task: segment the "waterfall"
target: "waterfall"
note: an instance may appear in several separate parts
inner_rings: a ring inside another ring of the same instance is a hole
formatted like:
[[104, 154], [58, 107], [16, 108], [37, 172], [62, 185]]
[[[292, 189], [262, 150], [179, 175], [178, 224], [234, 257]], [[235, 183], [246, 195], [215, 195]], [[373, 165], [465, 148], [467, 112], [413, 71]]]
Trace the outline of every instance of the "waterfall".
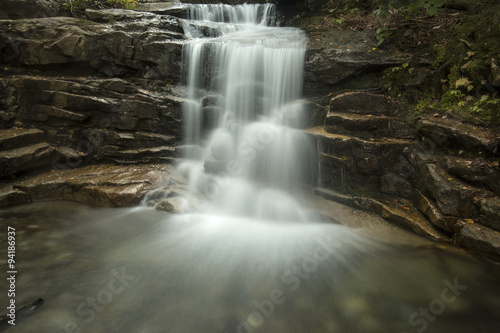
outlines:
[[181, 167], [189, 176], [193, 193], [202, 193], [201, 200], [192, 200], [198, 208], [208, 206], [220, 213], [275, 219], [306, 219], [295, 197], [289, 193], [305, 181], [318, 168], [313, 164], [316, 147], [300, 130], [303, 114], [302, 88], [305, 52], [307, 39], [300, 29], [276, 27], [276, 11], [273, 4], [245, 4], [236, 6], [220, 5], [190, 5], [188, 18], [183, 25], [187, 35], [191, 37], [183, 48], [184, 79], [187, 90], [187, 100], [184, 104], [186, 147], [186, 162]]

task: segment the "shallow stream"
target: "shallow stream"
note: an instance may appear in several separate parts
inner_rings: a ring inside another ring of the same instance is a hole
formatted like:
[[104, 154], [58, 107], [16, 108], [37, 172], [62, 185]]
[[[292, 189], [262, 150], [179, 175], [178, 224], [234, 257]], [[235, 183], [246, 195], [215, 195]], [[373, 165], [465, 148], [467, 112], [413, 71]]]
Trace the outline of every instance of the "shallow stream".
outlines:
[[[278, 223], [204, 215], [173, 216], [148, 208], [118, 209], [97, 209], [69, 202], [57, 201], [18, 206], [0, 211], [0, 228], [5, 231], [8, 225], [16, 229], [16, 267], [18, 272], [16, 284], [16, 301], [19, 307], [43, 297], [45, 304], [29, 316], [18, 318], [16, 327], [8, 328], [5, 332], [166, 332], [170, 333], [215, 332], [323, 333], [350, 332], [465, 332], [497, 332], [500, 325], [500, 271], [497, 267], [445, 249], [436, 244], [416, 242], [404, 246], [388, 238], [375, 239], [341, 225], [318, 223]], [[2, 312], [6, 312], [7, 280], [1, 279]], [[0, 247], [0, 265], [5, 272], [7, 249]]]

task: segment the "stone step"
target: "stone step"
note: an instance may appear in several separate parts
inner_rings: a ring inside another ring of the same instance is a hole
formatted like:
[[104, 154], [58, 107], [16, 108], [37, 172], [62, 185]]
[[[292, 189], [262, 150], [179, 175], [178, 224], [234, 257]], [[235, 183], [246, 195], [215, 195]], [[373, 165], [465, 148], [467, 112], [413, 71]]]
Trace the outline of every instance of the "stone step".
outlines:
[[161, 160], [166, 160], [171, 161], [175, 156], [175, 148], [170, 146], [162, 146], [145, 148], [129, 149], [121, 149], [121, 147], [113, 146], [105, 146], [98, 151], [98, 155], [105, 159], [114, 161], [118, 161], [129, 164], [134, 163], [138, 163], [153, 162]]
[[444, 215], [467, 218], [474, 218], [478, 213], [478, 209], [476, 203], [477, 198], [484, 197], [488, 192], [482, 189], [474, 187], [450, 175], [436, 164], [426, 163], [420, 167], [416, 181], [416, 187], [422, 194], [434, 200], [438, 208]]
[[28, 203], [31, 201], [29, 194], [16, 188], [9, 184], [10, 185], [4, 185], [0, 187], [0, 208], [5, 207], [11, 206], [19, 204]]
[[71, 122], [82, 122], [90, 117], [90, 115], [71, 111], [58, 107], [54, 106], [42, 105], [36, 105], [32, 108], [38, 112], [38, 117], [46, 117], [45, 121], [50, 117], [56, 118], [64, 120], [67, 120]]
[[430, 221], [414, 208], [410, 206], [404, 206], [374, 198], [348, 195], [343, 194], [330, 190], [322, 188], [316, 188], [314, 193], [326, 199], [369, 211], [372, 211], [378, 214], [388, 221], [400, 227], [402, 227], [426, 238], [437, 241], [450, 242], [450, 238], [434, 226]]
[[320, 162], [325, 163], [330, 163], [332, 166], [342, 168], [348, 169], [352, 169], [353, 168], [355, 163], [353, 159], [346, 156], [337, 156], [324, 153], [320, 153]]
[[305, 132], [314, 136], [315, 138], [320, 140], [322, 150], [320, 151], [330, 155], [345, 156], [356, 156], [358, 151], [362, 155], [368, 153], [377, 155], [384, 154], [388, 154], [394, 158], [402, 152], [405, 148], [409, 147], [413, 144], [412, 140], [392, 138], [370, 139], [365, 139], [354, 136], [330, 133], [326, 131], [324, 127], [320, 126], [305, 130]]
[[42, 99], [47, 100], [48, 104], [62, 108], [67, 108], [71, 110], [85, 112], [113, 112], [119, 103], [117, 99], [106, 97], [99, 97], [65, 92], [53, 90], [45, 90], [42, 94]]
[[329, 112], [326, 117], [325, 126], [327, 132], [336, 133], [342, 129], [349, 131], [379, 131], [386, 130], [391, 128], [391, 121], [395, 121], [395, 118], [382, 115], [361, 114], [345, 113]]
[[446, 146], [458, 150], [465, 150], [475, 154], [479, 152], [492, 156], [500, 156], [500, 133], [487, 128], [464, 123], [454, 119], [432, 118], [428, 118], [420, 119], [417, 125], [417, 132], [422, 136], [430, 139], [438, 146]]
[[398, 104], [387, 97], [382, 95], [377, 95], [365, 92], [349, 92], [351, 93], [346, 93], [333, 97], [330, 102], [330, 112], [335, 113], [346, 113], [363, 114], [380, 115], [393, 116], [397, 115], [400, 107]]
[[435, 201], [427, 197], [419, 191], [415, 189], [414, 198], [413, 202], [416, 208], [421, 212], [428, 217], [431, 222], [437, 227], [443, 230], [450, 232], [454, 232], [454, 226], [458, 221], [458, 217], [448, 216], [444, 215], [440, 210]]
[[137, 5], [134, 9], [138, 11], [142, 11], [165, 15], [170, 15], [178, 17], [186, 17], [187, 13], [187, 8], [179, 2], [175, 1], [168, 1], [166, 2], [151, 2], [141, 3]]
[[0, 150], [7, 150], [37, 143], [43, 140], [45, 135], [43, 131], [35, 128], [28, 129], [12, 128], [13, 129], [0, 130]]
[[438, 161], [439, 165], [450, 175], [475, 186], [477, 186], [493, 192], [500, 194], [500, 165], [498, 161], [485, 159], [486, 158], [467, 158], [449, 155], [440, 157]]
[[[60, 199], [76, 201], [98, 206], [121, 207], [130, 207], [138, 205], [142, 196], [153, 189], [168, 184], [169, 178], [174, 170], [173, 165], [163, 164], [156, 164], [121, 166], [108, 164], [92, 165], [77, 168], [57, 170], [53, 172], [36, 175], [14, 182], [13, 188], [28, 194], [32, 201], [54, 199]], [[0, 203], [4, 200], [0, 189]], [[8, 196], [11, 191], [6, 188], [6, 193]]]
[[153, 148], [163, 146], [170, 146], [174, 144], [177, 137], [165, 135], [147, 132], [124, 132], [114, 131], [108, 129], [101, 131], [104, 142], [108, 145], [115, 146], [119, 146], [125, 148], [133, 149], [144, 148]]
[[8, 150], [0, 152], [0, 177], [3, 176], [37, 168], [51, 165], [56, 159], [58, 155], [57, 150], [46, 143], [38, 143], [32, 145]]

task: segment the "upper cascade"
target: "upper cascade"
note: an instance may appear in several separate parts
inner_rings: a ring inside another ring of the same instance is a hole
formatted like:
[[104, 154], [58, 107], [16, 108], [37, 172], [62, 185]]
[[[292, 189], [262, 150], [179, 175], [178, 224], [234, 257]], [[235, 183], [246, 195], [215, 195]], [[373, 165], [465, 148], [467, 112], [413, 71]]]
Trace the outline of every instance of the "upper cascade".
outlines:
[[267, 26], [275, 25], [276, 21], [276, 8], [274, 4], [265, 3], [267, 4], [245, 4], [233, 6], [221, 4], [199, 4], [189, 5], [188, 19], [193, 20], [228, 23], [239, 24], [251, 24]]

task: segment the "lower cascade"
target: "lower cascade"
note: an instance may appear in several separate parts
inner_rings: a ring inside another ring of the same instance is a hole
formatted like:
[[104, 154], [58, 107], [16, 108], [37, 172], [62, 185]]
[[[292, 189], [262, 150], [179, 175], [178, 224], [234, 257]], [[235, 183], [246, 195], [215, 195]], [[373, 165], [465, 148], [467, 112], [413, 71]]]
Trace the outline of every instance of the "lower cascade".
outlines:
[[202, 193], [199, 197], [192, 197], [190, 201], [196, 209], [207, 209], [218, 213], [276, 220], [304, 220], [308, 218], [289, 191], [316, 176], [315, 145], [299, 130], [303, 116], [302, 86], [304, 59], [307, 39], [301, 30], [294, 28], [283, 28], [272, 26], [276, 20], [274, 4], [246, 4], [237, 6], [217, 5], [193, 5], [189, 11], [191, 20], [184, 21], [185, 29], [191, 38], [183, 49], [185, 83], [188, 90], [185, 108], [186, 157], [189, 161], [180, 167], [189, 175], [193, 193]]

